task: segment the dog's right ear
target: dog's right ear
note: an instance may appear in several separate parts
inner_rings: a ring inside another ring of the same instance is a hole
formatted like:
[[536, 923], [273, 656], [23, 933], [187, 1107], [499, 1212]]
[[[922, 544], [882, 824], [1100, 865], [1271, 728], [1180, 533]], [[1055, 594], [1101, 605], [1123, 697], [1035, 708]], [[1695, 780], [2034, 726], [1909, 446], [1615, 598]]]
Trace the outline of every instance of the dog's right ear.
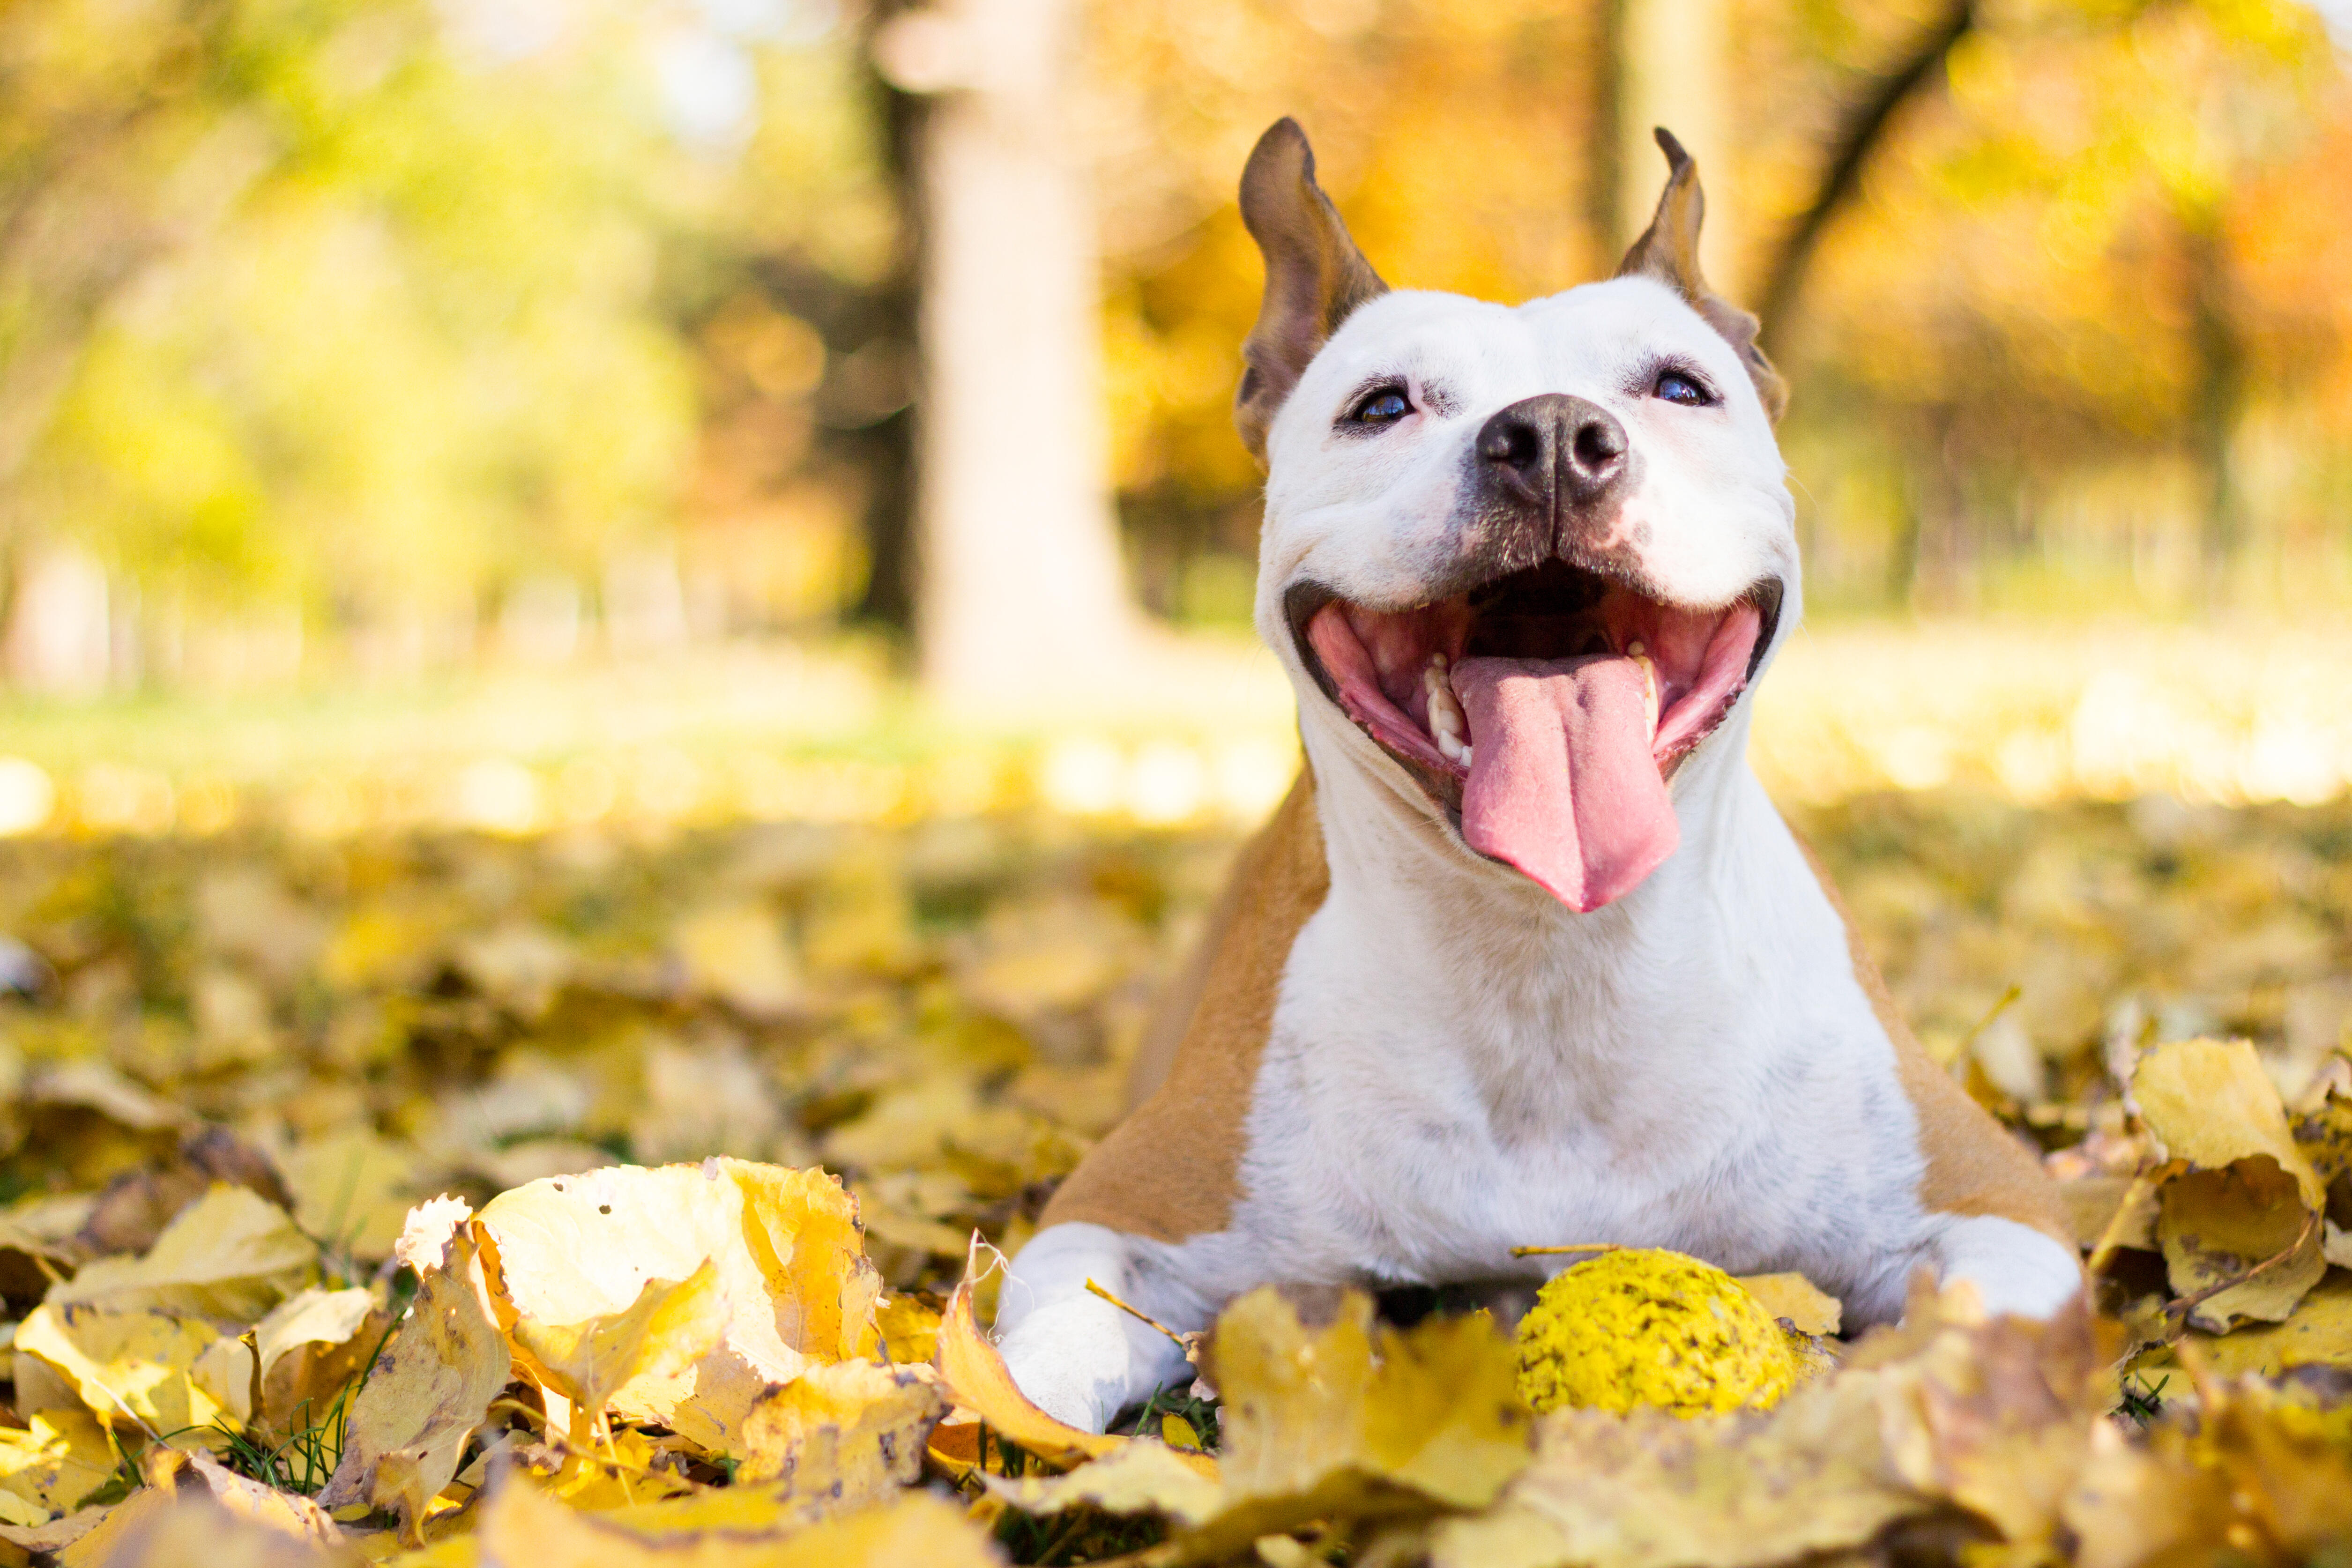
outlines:
[[1349, 313], [1388, 288], [1357, 248], [1332, 204], [1315, 182], [1313, 154], [1297, 122], [1285, 117], [1260, 137], [1242, 177], [1240, 199], [1243, 220], [1263, 254], [1265, 268], [1265, 293], [1258, 319], [1242, 350], [1246, 367], [1236, 396], [1235, 422], [1245, 444], [1263, 464], [1267, 429], [1314, 355]]

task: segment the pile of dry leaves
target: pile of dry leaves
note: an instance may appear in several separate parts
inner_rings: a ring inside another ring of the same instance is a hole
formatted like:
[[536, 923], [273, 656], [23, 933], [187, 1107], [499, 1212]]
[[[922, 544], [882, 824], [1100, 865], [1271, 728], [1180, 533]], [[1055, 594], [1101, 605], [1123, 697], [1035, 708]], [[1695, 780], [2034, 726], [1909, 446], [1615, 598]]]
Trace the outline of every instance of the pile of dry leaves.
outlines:
[[1019, 1398], [982, 1334], [994, 1281], [969, 1238], [1017, 1247], [1054, 1183], [1114, 1118], [1151, 988], [1196, 925], [1231, 844], [1216, 836], [1088, 834], [1052, 819], [938, 821], [904, 831], [764, 828], [676, 837], [21, 841], [0, 856], [0, 1277], [11, 1385], [0, 1430], [0, 1559], [145, 1568], [329, 1563], [744, 1565], [1128, 1562], [1746, 1568], [1817, 1559], [2132, 1563], [2352, 1561], [2352, 1061], [2337, 1052], [2351, 1006], [2352, 812], [2070, 808], [2040, 812], [1914, 799], [1842, 807], [1809, 824], [1930, 1043], [2063, 1177], [2103, 1310], [2045, 1326], [1983, 1321], [1964, 1292], [1917, 1295], [1904, 1327], [1859, 1340], [1773, 1410], [1712, 1418], [1524, 1410], [1509, 1339], [1483, 1315], [1388, 1326], [1360, 1296], [1309, 1312], [1269, 1291], [1236, 1302], [1200, 1353], [1209, 1381], [1097, 1437], [1062, 1427]]

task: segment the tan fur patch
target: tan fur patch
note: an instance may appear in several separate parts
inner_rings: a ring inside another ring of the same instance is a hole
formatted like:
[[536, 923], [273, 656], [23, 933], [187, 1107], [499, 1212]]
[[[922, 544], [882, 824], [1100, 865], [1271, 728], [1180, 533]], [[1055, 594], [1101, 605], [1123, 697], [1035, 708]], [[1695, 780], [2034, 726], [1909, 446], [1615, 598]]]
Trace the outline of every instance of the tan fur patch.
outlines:
[[[1328, 875], [1310, 773], [1303, 772], [1274, 818], [1244, 849], [1203, 946], [1207, 962], [1194, 961], [1164, 997], [1150, 1033], [1163, 1039], [1181, 1031], [1164, 1081], [1086, 1157], [1048, 1204], [1040, 1224], [1087, 1222], [1170, 1243], [1223, 1229], [1239, 1195], [1238, 1172], [1246, 1117], [1282, 976], [1297, 934], [1328, 893]], [[1171, 1010], [1189, 1021], [1171, 1027], [1164, 1013]], [[1138, 1062], [1139, 1082], [1149, 1072], [1149, 1060]]]
[[2076, 1242], [2056, 1185], [2028, 1152], [1925, 1051], [1903, 1019], [1821, 859], [1801, 837], [1799, 844], [1846, 933], [1852, 967], [1894, 1049], [1899, 1084], [1915, 1107], [1926, 1165], [1918, 1195], [1923, 1207], [1934, 1214], [2006, 1218], [2041, 1231], [2072, 1249]]

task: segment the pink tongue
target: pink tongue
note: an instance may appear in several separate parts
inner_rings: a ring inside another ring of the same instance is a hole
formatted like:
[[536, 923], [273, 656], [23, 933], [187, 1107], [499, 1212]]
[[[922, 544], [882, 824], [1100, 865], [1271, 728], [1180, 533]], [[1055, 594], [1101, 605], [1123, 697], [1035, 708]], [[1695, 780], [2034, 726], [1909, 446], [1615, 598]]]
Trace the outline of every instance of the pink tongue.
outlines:
[[1475, 657], [1457, 664], [1452, 682], [1467, 716], [1473, 757], [1462, 810], [1464, 837], [1473, 848], [1518, 868], [1580, 914], [1593, 911], [1633, 890], [1675, 849], [1679, 828], [1650, 745], [1642, 671], [1630, 658], [1606, 654], [1559, 661]]

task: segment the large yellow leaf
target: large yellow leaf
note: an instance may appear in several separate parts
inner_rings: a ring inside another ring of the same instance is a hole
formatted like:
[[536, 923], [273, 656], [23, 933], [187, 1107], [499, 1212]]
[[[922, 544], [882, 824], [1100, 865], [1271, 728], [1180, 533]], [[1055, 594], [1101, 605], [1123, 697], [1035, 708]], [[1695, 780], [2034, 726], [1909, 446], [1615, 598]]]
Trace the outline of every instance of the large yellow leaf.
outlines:
[[173, 1309], [242, 1323], [253, 1322], [298, 1288], [317, 1262], [317, 1249], [283, 1210], [245, 1186], [219, 1183], [177, 1214], [142, 1257], [98, 1259], [49, 1293], [54, 1303], [102, 1303], [113, 1308], [153, 1307]]
[[2321, 1217], [2326, 1199], [2322, 1178], [2291, 1135], [2284, 1104], [2249, 1043], [2200, 1040], [2160, 1044], [2143, 1056], [2133, 1075], [2133, 1092], [2147, 1127], [2163, 1145], [2171, 1162], [2155, 1173], [2153, 1239], [2164, 1257], [2174, 1295], [2190, 1302], [2187, 1320], [2198, 1327], [2220, 1333], [2246, 1319], [2281, 1322], [2326, 1270]]
[[363, 1125], [340, 1129], [298, 1144], [278, 1157], [278, 1166], [294, 1202], [294, 1219], [310, 1235], [365, 1260], [386, 1258], [402, 1231], [404, 1213], [415, 1200], [420, 1156], [411, 1145], [386, 1139]]
[[2169, 1156], [2198, 1169], [2217, 1170], [2251, 1156], [2267, 1155], [2296, 1181], [2305, 1202], [2315, 1209], [2324, 1203], [2324, 1186], [2308, 1158], [2294, 1144], [2281, 1097], [2249, 1041], [2194, 1040], [2158, 1044], [2141, 1058], [2133, 1073], [2132, 1092], [2148, 1129], [2162, 1142]]
[[1234, 1301], [1217, 1324], [1213, 1355], [1221, 1395], [1224, 1512], [1209, 1528], [1223, 1536], [1243, 1538], [1333, 1513], [1361, 1513], [1402, 1505], [1427, 1511], [1483, 1508], [1529, 1462], [1530, 1417], [1517, 1392], [1517, 1353], [1485, 1316], [1431, 1320], [1410, 1331], [1374, 1333], [1370, 1299], [1350, 1291], [1329, 1325], [1308, 1330], [1279, 1292], [1264, 1288]]
[[24, 1428], [0, 1428], [0, 1490], [26, 1504], [38, 1517], [16, 1517], [7, 1521], [18, 1525], [37, 1524], [70, 1511], [110, 1478], [118, 1458], [103, 1427], [87, 1410], [72, 1409], [34, 1413]]
[[362, 1289], [330, 1291], [314, 1286], [288, 1300], [255, 1326], [253, 1336], [260, 1395], [257, 1421], [268, 1432], [281, 1436], [323, 1421], [339, 1391], [362, 1370], [364, 1362], [377, 1348], [391, 1322], [372, 1291]]
[[782, 1496], [768, 1492], [732, 1500], [723, 1511], [695, 1498], [593, 1514], [566, 1509], [516, 1478], [500, 1486], [486, 1506], [474, 1542], [479, 1568], [988, 1568], [1003, 1561], [985, 1534], [951, 1504], [919, 1494], [803, 1529], [801, 1517]]
[[[1213, 1343], [1224, 1448], [1220, 1465], [1162, 1446], [1117, 1438], [1096, 1462], [1036, 1486], [991, 1484], [991, 1494], [1026, 1510], [1049, 1511], [1081, 1502], [1106, 1509], [1158, 1512], [1182, 1527], [1171, 1545], [1174, 1562], [1223, 1562], [1261, 1537], [1325, 1520], [1418, 1517], [1486, 1507], [1529, 1461], [1530, 1416], [1517, 1397], [1516, 1352], [1484, 1316], [1430, 1321], [1408, 1332], [1374, 1332], [1370, 1298], [1349, 1291], [1331, 1324], [1310, 1330], [1279, 1292], [1266, 1288], [1239, 1299], [1219, 1322]], [[941, 1340], [943, 1354], [958, 1335], [959, 1305], [952, 1302]]]
[[441, 1267], [426, 1271], [405, 1317], [370, 1371], [368, 1382], [351, 1406], [340, 1462], [319, 1500], [330, 1510], [355, 1503], [397, 1510], [413, 1540], [426, 1506], [453, 1479], [465, 1446], [509, 1378], [511, 1354], [484, 1301], [478, 1266], [478, 1243], [469, 1229], [452, 1238]]
[[717, 1347], [730, 1316], [716, 1260], [707, 1260], [689, 1277], [678, 1281], [647, 1280], [635, 1301], [622, 1312], [566, 1324], [546, 1324], [524, 1316], [513, 1324], [513, 1342], [589, 1422], [601, 1415], [611, 1401], [635, 1384], [655, 1391], [673, 1383]]
[[2191, 1335], [2208, 1364], [2226, 1377], [2252, 1372], [2273, 1378], [2295, 1366], [2324, 1366], [2352, 1370], [2352, 1274], [2333, 1273], [2302, 1299], [2284, 1322], [2246, 1325], [2222, 1336]]
[[250, 1349], [199, 1318], [164, 1310], [121, 1308], [87, 1304], [43, 1304], [17, 1327], [15, 1343], [19, 1356], [33, 1356], [55, 1372], [100, 1421], [159, 1437], [192, 1428], [212, 1433], [206, 1441], [223, 1440], [215, 1425], [235, 1428], [248, 1416], [253, 1363]]
[[867, 1361], [813, 1365], [797, 1379], [760, 1397], [743, 1426], [736, 1479], [739, 1483], [772, 1482], [799, 1497], [825, 1500], [829, 1511], [860, 1507], [915, 1480], [920, 1473], [925, 1438], [948, 1406], [935, 1374], [928, 1367], [895, 1367]]
[[341, 1545], [293, 1534], [240, 1512], [208, 1495], [145, 1489], [111, 1511], [96, 1528], [80, 1537], [58, 1555], [58, 1568], [358, 1568], [362, 1559]]
[[716, 1157], [699, 1166], [619, 1166], [533, 1182], [502, 1195], [484, 1207], [478, 1222], [496, 1244], [498, 1305], [502, 1322], [562, 1328], [623, 1313], [635, 1304], [649, 1281], [683, 1281], [709, 1262], [729, 1312], [723, 1332], [709, 1353], [673, 1375], [638, 1375], [615, 1392], [613, 1406], [630, 1418], [660, 1422], [713, 1451], [732, 1451], [752, 1405], [768, 1386], [790, 1382], [812, 1364], [867, 1355], [877, 1345], [872, 1316], [881, 1281], [864, 1256], [855, 1204], [836, 1178], [819, 1169], [798, 1171]]

